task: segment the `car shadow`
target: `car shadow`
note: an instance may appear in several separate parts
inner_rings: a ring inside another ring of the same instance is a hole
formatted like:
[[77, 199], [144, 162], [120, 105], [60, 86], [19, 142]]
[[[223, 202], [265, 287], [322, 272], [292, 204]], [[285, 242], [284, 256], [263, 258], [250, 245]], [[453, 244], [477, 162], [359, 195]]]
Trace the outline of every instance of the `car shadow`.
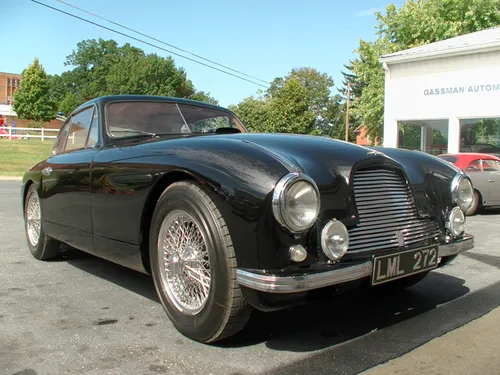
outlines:
[[[469, 292], [464, 280], [438, 272], [431, 272], [425, 279], [413, 287], [391, 294], [373, 289], [352, 292], [311, 303], [278, 311], [265, 313], [255, 310], [245, 328], [239, 334], [214, 345], [223, 348], [243, 348], [263, 343], [270, 349], [278, 351], [311, 352], [340, 345], [364, 336], [415, 318], [435, 309], [439, 306], [461, 298]], [[63, 260], [74, 267], [159, 303], [151, 277], [71, 248], [66, 248], [63, 253]]]
[[496, 215], [500, 214], [500, 208], [494, 207], [496, 208], [490, 208], [484, 209], [484, 208], [480, 210], [477, 214], [477, 216], [487, 216]]
[[408, 289], [390, 293], [375, 289], [371, 289], [335, 296], [330, 299], [278, 311], [265, 313], [254, 311], [250, 320], [242, 332], [218, 346], [226, 347], [243, 347], [264, 342], [267, 347], [274, 350], [298, 352], [311, 352], [342, 344], [371, 333], [413, 318], [466, 295], [469, 291], [462, 279], [435, 272], [431, 272], [423, 281]]
[[152, 278], [148, 275], [142, 273], [122, 266], [86, 253], [70, 247], [64, 246], [61, 253], [61, 261], [65, 261], [76, 268], [117, 285], [156, 302], [160, 303], [156, 293]]

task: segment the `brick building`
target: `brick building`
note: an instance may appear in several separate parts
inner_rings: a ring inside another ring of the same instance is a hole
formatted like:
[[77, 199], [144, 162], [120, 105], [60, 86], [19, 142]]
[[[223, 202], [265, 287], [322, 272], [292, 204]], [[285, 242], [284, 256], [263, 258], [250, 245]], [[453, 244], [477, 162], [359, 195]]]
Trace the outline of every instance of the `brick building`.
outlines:
[[20, 82], [23, 76], [19, 74], [0, 72], [0, 104], [9, 104], [12, 102], [14, 93], [20, 86]]
[[364, 146], [378, 146], [379, 144], [379, 139], [377, 138], [374, 140], [370, 138], [367, 133], [367, 129], [366, 125], [361, 125], [356, 128], [354, 132], [356, 136], [356, 144]]

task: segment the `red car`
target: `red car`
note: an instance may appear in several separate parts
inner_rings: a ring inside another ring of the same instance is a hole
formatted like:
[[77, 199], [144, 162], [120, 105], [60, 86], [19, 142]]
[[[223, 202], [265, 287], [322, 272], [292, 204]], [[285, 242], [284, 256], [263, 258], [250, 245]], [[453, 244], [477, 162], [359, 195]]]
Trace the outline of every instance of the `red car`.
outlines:
[[451, 163], [468, 173], [472, 181], [474, 189], [474, 197], [472, 207], [465, 213], [468, 215], [474, 215], [479, 209], [489, 207], [500, 206], [500, 158], [492, 154], [478, 153], [457, 153], [455, 154], [446, 154], [438, 155], [438, 157]]

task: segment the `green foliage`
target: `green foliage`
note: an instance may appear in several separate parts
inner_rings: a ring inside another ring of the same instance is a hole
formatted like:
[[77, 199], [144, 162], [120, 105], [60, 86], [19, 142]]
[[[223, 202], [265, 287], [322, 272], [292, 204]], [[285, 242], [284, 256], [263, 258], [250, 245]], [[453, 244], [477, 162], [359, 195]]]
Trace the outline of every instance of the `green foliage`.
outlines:
[[51, 120], [55, 118], [56, 110], [56, 105], [51, 99], [49, 93], [49, 83], [47, 75], [43, 67], [36, 57], [33, 62], [28, 68], [23, 71], [23, 77], [19, 89], [15, 91], [13, 108], [20, 119], [24, 119], [31, 120], [37, 123]]
[[315, 128], [316, 118], [316, 114], [311, 107], [311, 98], [309, 89], [296, 77], [292, 77], [286, 80], [282, 88], [276, 91], [272, 98], [270, 103], [269, 120], [269, 127], [272, 132], [303, 134], [318, 134], [319, 132]]
[[321, 135], [330, 135], [335, 126], [334, 122], [340, 121], [340, 106], [331, 104], [337, 103], [338, 97], [331, 99], [331, 90], [334, 84], [331, 77], [312, 68], [304, 67], [298, 69], [294, 69], [284, 77], [278, 77], [273, 81], [268, 89], [257, 97], [250, 97], [245, 99], [237, 105], [230, 107], [241, 119], [248, 129], [255, 132], [276, 132]]
[[351, 62], [349, 77], [356, 80], [356, 87], [361, 88], [361, 92], [356, 93], [353, 102], [353, 114], [358, 122], [366, 125], [368, 129], [368, 136], [382, 138], [384, 103], [384, 72], [379, 59], [381, 55], [438, 41], [500, 25], [500, 2], [496, 0], [408, 0], [398, 10], [394, 4], [387, 5], [385, 15], [379, 12], [376, 13], [378, 24], [377, 29], [378, 39], [372, 43], [361, 39], [356, 52], [358, 56]]
[[285, 87], [287, 82], [291, 80], [297, 80], [298, 82], [305, 90], [303, 90], [304, 97], [308, 102], [308, 109], [314, 111], [317, 115], [321, 115], [326, 108], [330, 97], [330, 91], [334, 84], [333, 79], [325, 73], [322, 73], [313, 68], [305, 67], [298, 69], [293, 69], [285, 78], [276, 78], [271, 84], [267, 92], [269, 96], [273, 97], [280, 93]]
[[72, 69], [59, 75], [55, 75], [50, 78], [50, 96], [58, 105], [58, 110], [68, 115], [70, 111], [86, 101], [99, 96], [125, 94], [151, 95], [168, 96], [186, 98], [217, 104], [216, 100], [208, 93], [197, 91], [193, 84], [188, 78], [184, 69], [177, 67], [171, 57], [164, 58], [154, 54], [147, 54], [142, 50], [127, 44], [120, 46], [113, 40], [93, 39], [79, 42], [76, 49], [66, 59], [65, 65]]
[[264, 132], [269, 131], [269, 124], [270, 102], [262, 97], [258, 98], [248, 97], [235, 106], [229, 106], [229, 109], [235, 112], [249, 131], [256, 132]]
[[80, 98], [76, 97], [76, 95], [70, 92], [67, 92], [63, 99], [59, 102], [58, 110], [64, 114], [66, 116], [67, 116], [83, 102]]

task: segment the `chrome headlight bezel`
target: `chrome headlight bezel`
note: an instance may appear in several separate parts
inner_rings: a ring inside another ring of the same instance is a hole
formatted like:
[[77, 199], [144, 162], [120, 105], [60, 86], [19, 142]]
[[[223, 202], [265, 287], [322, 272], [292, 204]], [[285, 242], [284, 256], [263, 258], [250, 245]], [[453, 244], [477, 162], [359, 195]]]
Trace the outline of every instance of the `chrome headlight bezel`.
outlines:
[[337, 261], [341, 259], [346, 253], [348, 249], [349, 245], [349, 234], [348, 230], [344, 224], [334, 218], [327, 223], [324, 227], [321, 233], [321, 243], [322, 249], [324, 253], [329, 259], [333, 261]]
[[[278, 223], [292, 233], [302, 233], [308, 230], [315, 224], [321, 205], [319, 190], [315, 182], [308, 176], [304, 174], [295, 172], [291, 172], [279, 180], [273, 191], [272, 204], [273, 215]], [[316, 201], [315, 214], [313, 220], [306, 226], [301, 227], [294, 224], [290, 219], [286, 211], [285, 201], [286, 195], [294, 184], [302, 181], [308, 183], [312, 186], [317, 198]]]
[[[466, 219], [463, 211], [458, 207], [454, 207], [450, 212], [448, 219], [446, 223], [446, 226], [453, 238], [457, 238], [464, 233], [466, 229], [465, 224]], [[459, 220], [455, 223], [456, 218]]]
[[[462, 172], [458, 172], [455, 176], [452, 181], [451, 187], [452, 199], [453, 203], [457, 204], [464, 213], [472, 206], [474, 190], [470, 179], [467, 175]], [[470, 192], [470, 198], [468, 203], [461, 198], [459, 193], [460, 191], [460, 185], [464, 183], [468, 185]]]

